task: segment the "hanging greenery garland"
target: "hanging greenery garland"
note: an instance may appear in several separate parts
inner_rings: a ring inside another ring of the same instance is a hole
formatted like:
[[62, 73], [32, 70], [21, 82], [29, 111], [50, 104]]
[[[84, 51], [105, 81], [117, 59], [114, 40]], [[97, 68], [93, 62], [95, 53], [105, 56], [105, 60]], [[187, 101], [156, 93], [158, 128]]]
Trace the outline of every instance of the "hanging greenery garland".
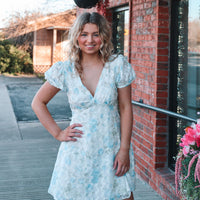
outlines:
[[100, 0], [99, 2], [98, 0], [97, 6], [97, 10], [98, 12], [106, 17], [107, 15], [107, 9], [109, 6], [109, 0]]

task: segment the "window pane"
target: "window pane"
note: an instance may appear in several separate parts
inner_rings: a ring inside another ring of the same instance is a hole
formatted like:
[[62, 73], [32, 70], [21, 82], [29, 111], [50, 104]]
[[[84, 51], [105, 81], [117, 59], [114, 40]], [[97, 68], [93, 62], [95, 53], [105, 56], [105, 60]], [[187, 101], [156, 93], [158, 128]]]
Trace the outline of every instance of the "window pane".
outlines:
[[124, 20], [124, 24], [125, 22], [124, 29], [124, 56], [128, 57], [129, 47], [128, 49], [129, 45], [129, 10], [127, 10], [125, 11]]
[[189, 0], [189, 7], [188, 28], [188, 70], [187, 79], [188, 77], [187, 86], [187, 104], [188, 108], [187, 112], [188, 116], [189, 116], [193, 118], [199, 118], [200, 106], [200, 1], [198, 0]]
[[123, 54], [123, 55], [128, 57], [128, 51], [129, 33], [129, 10], [124, 10], [122, 11], [115, 11], [113, 14], [113, 39], [114, 51], [115, 53], [119, 53]]

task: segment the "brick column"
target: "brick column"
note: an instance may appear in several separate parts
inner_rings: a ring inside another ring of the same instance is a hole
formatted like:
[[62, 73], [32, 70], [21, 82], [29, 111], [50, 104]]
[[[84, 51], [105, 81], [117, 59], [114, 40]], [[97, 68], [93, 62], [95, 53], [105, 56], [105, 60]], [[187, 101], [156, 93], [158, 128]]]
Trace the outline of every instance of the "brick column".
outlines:
[[[131, 32], [132, 36], [131, 45], [131, 62], [136, 72], [137, 77], [135, 82], [133, 85], [133, 99], [137, 101], [141, 100], [146, 104], [161, 108], [168, 109], [168, 91], [169, 83], [168, 79], [169, 69], [169, 33], [170, 9], [168, 0], [134, 0], [132, 3], [132, 11], [131, 15], [132, 19], [132, 28]], [[168, 131], [167, 116], [153, 111], [135, 106], [133, 106], [134, 113], [133, 130], [133, 145], [135, 153], [136, 172], [160, 194], [161, 194], [164, 199], [176, 199], [174, 188], [174, 174], [168, 168]]]

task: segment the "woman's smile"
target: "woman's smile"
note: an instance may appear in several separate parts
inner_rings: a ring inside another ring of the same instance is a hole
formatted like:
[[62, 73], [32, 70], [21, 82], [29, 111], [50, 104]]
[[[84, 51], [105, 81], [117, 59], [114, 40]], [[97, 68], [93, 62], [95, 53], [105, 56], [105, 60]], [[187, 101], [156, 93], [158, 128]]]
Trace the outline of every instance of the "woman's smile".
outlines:
[[86, 45], [87, 48], [91, 48], [95, 47], [95, 45]]

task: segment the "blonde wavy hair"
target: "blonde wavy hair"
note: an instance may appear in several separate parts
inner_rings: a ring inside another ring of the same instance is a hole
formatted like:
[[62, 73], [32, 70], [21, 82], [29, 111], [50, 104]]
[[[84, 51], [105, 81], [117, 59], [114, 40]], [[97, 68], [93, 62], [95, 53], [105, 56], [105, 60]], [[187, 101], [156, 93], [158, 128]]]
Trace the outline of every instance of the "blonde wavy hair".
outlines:
[[95, 12], [90, 13], [86, 12], [78, 16], [78, 17], [72, 26], [69, 32], [68, 39], [69, 39], [68, 48], [68, 54], [70, 61], [74, 62], [75, 66], [76, 69], [80, 76], [82, 75], [83, 67], [82, 69], [81, 62], [82, 54], [78, 44], [78, 38], [81, 33], [83, 29], [85, 24], [90, 23], [97, 25], [98, 29], [99, 29], [99, 33], [102, 43], [99, 52], [99, 56], [102, 61], [105, 64], [107, 62], [113, 51], [113, 45], [111, 41], [112, 34], [110, 25], [108, 21], [101, 15], [99, 13]]

